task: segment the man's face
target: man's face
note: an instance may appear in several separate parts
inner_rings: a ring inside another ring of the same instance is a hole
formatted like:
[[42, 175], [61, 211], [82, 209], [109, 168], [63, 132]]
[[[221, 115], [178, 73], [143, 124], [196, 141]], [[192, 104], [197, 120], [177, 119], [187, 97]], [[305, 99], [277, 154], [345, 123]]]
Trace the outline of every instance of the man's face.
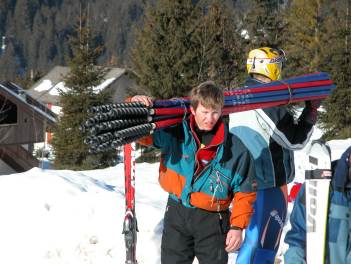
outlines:
[[190, 107], [191, 111], [195, 118], [195, 121], [199, 129], [207, 131], [211, 131], [217, 122], [221, 115], [221, 108], [216, 109], [208, 108], [204, 107], [200, 102], [195, 110], [193, 107]]

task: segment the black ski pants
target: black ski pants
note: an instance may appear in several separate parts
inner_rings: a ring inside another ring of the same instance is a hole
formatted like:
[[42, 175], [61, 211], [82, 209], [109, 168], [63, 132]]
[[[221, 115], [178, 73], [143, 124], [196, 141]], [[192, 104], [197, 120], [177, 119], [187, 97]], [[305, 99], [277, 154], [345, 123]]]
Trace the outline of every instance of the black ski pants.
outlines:
[[226, 235], [229, 229], [229, 224], [230, 214], [229, 210], [222, 212], [211, 212], [196, 208], [188, 208], [169, 197], [164, 218], [164, 225], [161, 248], [161, 264], [192, 264], [195, 257], [199, 260], [199, 264], [227, 264], [228, 260], [228, 255], [225, 249], [225, 245]]

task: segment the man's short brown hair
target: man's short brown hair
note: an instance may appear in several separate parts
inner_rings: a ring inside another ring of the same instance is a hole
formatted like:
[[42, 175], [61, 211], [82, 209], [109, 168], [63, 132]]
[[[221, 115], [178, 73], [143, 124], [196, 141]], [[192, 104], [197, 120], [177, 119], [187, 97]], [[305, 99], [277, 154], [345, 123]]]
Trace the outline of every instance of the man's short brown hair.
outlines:
[[204, 107], [209, 108], [215, 109], [219, 108], [223, 108], [224, 104], [224, 99], [223, 90], [212, 81], [207, 81], [200, 84], [192, 89], [190, 95], [191, 102], [191, 106], [196, 110], [199, 103], [201, 103]]

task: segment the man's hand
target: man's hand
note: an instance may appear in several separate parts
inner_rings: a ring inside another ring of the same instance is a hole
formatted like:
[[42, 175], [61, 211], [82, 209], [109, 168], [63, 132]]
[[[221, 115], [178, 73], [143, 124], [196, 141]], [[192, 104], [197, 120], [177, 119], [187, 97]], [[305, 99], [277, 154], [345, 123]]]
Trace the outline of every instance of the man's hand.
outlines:
[[149, 96], [143, 95], [136, 95], [131, 98], [131, 102], [141, 102], [145, 104], [145, 106], [150, 107], [152, 107], [153, 103], [153, 98]]
[[225, 250], [228, 252], [232, 252], [239, 249], [242, 243], [242, 230], [234, 230], [232, 229], [228, 231], [226, 241], [226, 246]]

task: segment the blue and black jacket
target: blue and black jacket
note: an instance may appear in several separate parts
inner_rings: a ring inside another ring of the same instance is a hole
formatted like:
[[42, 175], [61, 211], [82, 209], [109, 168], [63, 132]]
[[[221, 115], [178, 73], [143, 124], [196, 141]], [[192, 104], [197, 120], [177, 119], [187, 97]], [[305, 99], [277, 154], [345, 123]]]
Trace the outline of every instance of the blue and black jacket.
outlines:
[[[258, 190], [282, 186], [292, 181], [294, 177], [294, 166], [293, 151], [303, 148], [309, 140], [313, 130], [313, 125], [310, 121], [311, 110], [306, 107], [303, 111], [298, 120], [294, 120], [293, 116], [288, 110], [287, 106], [279, 106], [230, 114], [230, 132], [240, 138], [251, 153], [255, 161], [255, 166]], [[259, 84], [259, 81], [251, 78], [247, 80], [246, 85], [250, 85]]]

